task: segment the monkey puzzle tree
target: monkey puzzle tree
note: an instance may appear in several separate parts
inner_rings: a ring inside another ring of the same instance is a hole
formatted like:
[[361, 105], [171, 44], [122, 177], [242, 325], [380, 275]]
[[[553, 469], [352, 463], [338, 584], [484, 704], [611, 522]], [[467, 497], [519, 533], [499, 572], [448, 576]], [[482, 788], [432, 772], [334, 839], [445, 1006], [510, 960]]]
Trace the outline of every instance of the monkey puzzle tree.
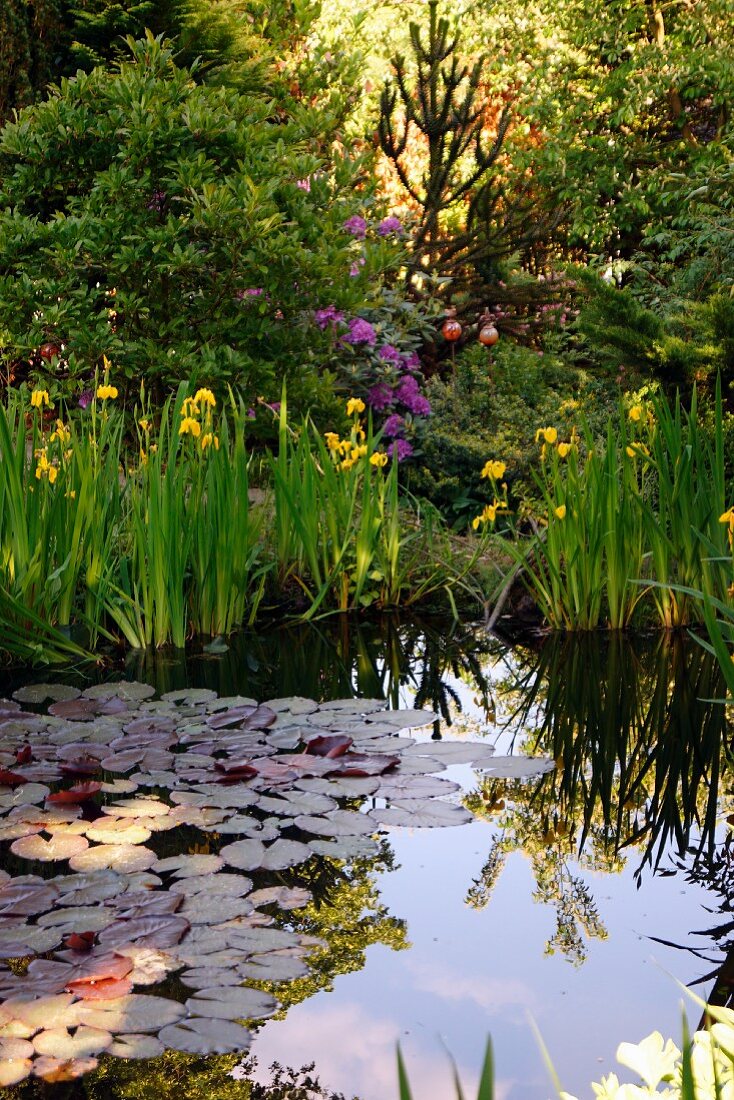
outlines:
[[498, 261], [522, 251], [547, 230], [553, 217], [538, 211], [528, 218], [533, 203], [529, 186], [517, 186], [509, 196], [500, 158], [512, 116], [506, 103], [497, 108], [488, 93], [485, 55], [466, 62], [459, 53], [460, 36], [451, 32], [448, 19], [438, 16], [438, 0], [429, 0], [429, 20], [426, 40], [417, 24], [409, 24], [415, 76], [411, 79], [405, 57], [393, 58], [393, 78], [386, 81], [381, 97], [378, 133], [381, 149], [391, 163], [416, 217], [408, 278], [414, 287], [428, 270], [450, 281], [455, 289], [465, 290], [470, 303], [483, 300], [487, 285], [498, 279]]

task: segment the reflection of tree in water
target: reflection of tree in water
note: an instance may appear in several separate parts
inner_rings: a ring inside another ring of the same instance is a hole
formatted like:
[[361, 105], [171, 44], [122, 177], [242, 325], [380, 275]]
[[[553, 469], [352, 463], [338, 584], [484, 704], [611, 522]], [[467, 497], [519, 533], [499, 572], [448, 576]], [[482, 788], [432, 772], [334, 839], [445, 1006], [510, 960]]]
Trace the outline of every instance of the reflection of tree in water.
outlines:
[[313, 1064], [294, 1069], [274, 1063], [270, 1066], [267, 1083], [259, 1083], [251, 1078], [257, 1072], [257, 1057], [250, 1055], [243, 1059], [241, 1054], [197, 1056], [169, 1050], [158, 1059], [141, 1062], [103, 1057], [95, 1073], [79, 1080], [51, 1085], [32, 1079], [3, 1091], [4, 1095], [13, 1100], [142, 1100], [346, 1100], [342, 1095], [328, 1090], [313, 1072]]
[[[466, 803], [479, 816], [490, 817], [501, 831], [480, 876], [469, 891], [468, 903], [483, 907], [488, 901], [508, 852], [520, 850], [529, 856], [536, 882], [535, 899], [555, 905], [557, 926], [547, 950], [559, 951], [578, 964], [586, 955], [584, 939], [606, 935], [585, 879], [571, 871], [571, 862], [594, 871], [614, 872], [621, 868], [626, 848], [634, 848], [641, 854], [638, 877], [647, 866], [656, 870], [672, 845], [680, 855], [692, 847], [698, 860], [713, 858], [721, 766], [731, 740], [724, 706], [711, 700], [723, 698], [725, 687], [716, 663], [701, 647], [669, 634], [649, 648], [620, 636], [551, 638], [538, 653], [520, 660], [518, 681], [507, 686], [519, 705], [511, 720], [526, 731], [523, 749], [553, 756], [557, 769], [530, 784], [485, 778]], [[534, 715], [539, 715], [537, 728], [529, 732]]]
[[[324, 990], [332, 990], [335, 976], [359, 970], [364, 967], [366, 947], [379, 943], [394, 950], [402, 950], [408, 947], [406, 922], [391, 915], [380, 901], [374, 875], [394, 868], [392, 852], [384, 839], [379, 857], [357, 859], [347, 865], [335, 860], [312, 861], [292, 880], [312, 891], [313, 899], [307, 906], [288, 914], [287, 921], [279, 920], [281, 924], [298, 933], [318, 937], [325, 944], [308, 956], [308, 974], [285, 984], [253, 983], [275, 995], [281, 1006], [276, 1018], [284, 1018], [289, 1008]], [[308, 873], [309, 867], [318, 878], [317, 882]], [[329, 879], [328, 886], [324, 881], [326, 875]]]
[[219, 696], [241, 694], [261, 700], [273, 697], [306, 696], [319, 700], [357, 696], [386, 699], [392, 707], [398, 707], [401, 687], [410, 687], [415, 693], [415, 706], [435, 709], [450, 726], [453, 708], [461, 705], [451, 679], [469, 681], [486, 713], [491, 710], [491, 695], [482, 662], [494, 644], [485, 633], [454, 622], [383, 617], [375, 622], [357, 622], [343, 615], [319, 623], [295, 624], [253, 634], [245, 631], [232, 638], [229, 651], [214, 658], [203, 653], [172, 656], [154, 652], [132, 653], [127, 663], [131, 677], [155, 684], [159, 692], [178, 689], [190, 683], [215, 690]]

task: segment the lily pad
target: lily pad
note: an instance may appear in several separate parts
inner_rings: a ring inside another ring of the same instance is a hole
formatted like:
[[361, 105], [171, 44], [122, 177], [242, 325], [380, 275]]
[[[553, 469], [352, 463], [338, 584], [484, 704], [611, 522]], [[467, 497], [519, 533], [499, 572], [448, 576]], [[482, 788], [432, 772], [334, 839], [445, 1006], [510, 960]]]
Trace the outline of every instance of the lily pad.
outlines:
[[70, 685], [40, 683], [25, 685], [13, 693], [13, 698], [19, 702], [40, 705], [49, 700], [56, 702], [77, 699], [81, 694], [80, 690]]
[[109, 1056], [127, 1059], [145, 1059], [157, 1057], [163, 1053], [165, 1048], [158, 1038], [151, 1035], [139, 1034], [117, 1035], [106, 1051]]
[[304, 862], [312, 858], [313, 853], [305, 843], [284, 839], [279, 839], [267, 847], [259, 866], [265, 870], [282, 870]]
[[184, 878], [206, 874], [214, 874], [224, 866], [224, 859], [217, 855], [209, 854], [197, 854], [191, 855], [183, 854], [179, 856], [172, 856], [159, 860], [153, 865], [153, 869], [158, 873], [172, 872], [176, 878]]
[[147, 946], [161, 949], [177, 945], [190, 927], [189, 921], [180, 916], [147, 916], [129, 920], [119, 921], [99, 933], [98, 942], [107, 948], [113, 948], [119, 945], [132, 943], [138, 946]]
[[309, 841], [309, 846], [316, 854], [330, 858], [345, 860], [370, 857], [376, 854], [379, 850], [379, 844], [369, 837], [357, 836], [344, 836], [332, 840], [322, 839], [314, 839]]
[[112, 1036], [107, 1030], [81, 1025], [76, 1030], [73, 1035], [65, 1028], [50, 1029], [39, 1032], [33, 1039], [33, 1045], [37, 1054], [46, 1055], [63, 1060], [89, 1057], [99, 1053], [106, 1049], [112, 1041]]
[[374, 823], [365, 815], [357, 812], [341, 810], [336, 810], [322, 817], [300, 816], [295, 819], [295, 824], [304, 831], [320, 836], [327, 836], [331, 837], [344, 836], [369, 835], [375, 831]]
[[242, 897], [248, 894], [252, 888], [252, 881], [243, 875], [234, 874], [229, 872], [221, 872], [213, 876], [209, 875], [194, 876], [171, 882], [169, 892], [184, 893], [189, 897], [193, 894], [203, 891], [216, 896]]
[[61, 943], [63, 933], [57, 930], [41, 928], [34, 926], [10, 927], [0, 927], [0, 958], [14, 958], [34, 954], [41, 954], [53, 949]]
[[283, 910], [290, 910], [305, 907], [310, 901], [312, 897], [310, 892], [300, 887], [275, 886], [257, 890], [250, 894], [247, 900], [256, 908], [271, 905], [276, 905]]
[[44, 862], [50, 862], [68, 859], [86, 850], [90, 844], [84, 836], [69, 834], [56, 833], [47, 840], [38, 834], [22, 837], [14, 841], [11, 845], [11, 850], [17, 857]]
[[243, 978], [266, 982], [282, 982], [295, 980], [307, 974], [309, 970], [308, 966], [302, 959], [271, 952], [265, 954], [251, 955], [240, 968], [239, 972]]
[[535, 778], [555, 769], [555, 762], [552, 758], [513, 756], [499, 757], [495, 756], [491, 762], [482, 767], [482, 772], [494, 778], [525, 779]]
[[155, 863], [157, 858], [155, 852], [143, 846], [128, 844], [102, 844], [88, 849], [71, 858], [70, 865], [75, 871], [86, 871], [107, 868], [123, 873], [148, 870]]
[[89, 840], [101, 843], [129, 844], [134, 845], [145, 843], [151, 837], [151, 830], [144, 826], [134, 819], [125, 819], [121, 821], [108, 817], [103, 817], [86, 828], [86, 835]]
[[265, 847], [260, 840], [247, 839], [232, 843], [221, 849], [220, 854], [222, 858], [228, 865], [245, 870], [251, 870], [261, 867], [265, 852]]
[[221, 986], [201, 989], [184, 1003], [191, 1016], [203, 1017], [224, 1020], [259, 1019], [271, 1016], [277, 1007], [277, 1001], [269, 994], [260, 990], [244, 986]]
[[79, 905], [55, 909], [38, 917], [38, 927], [59, 927], [63, 933], [71, 932], [100, 931], [112, 923], [115, 918], [114, 912], [99, 906], [87, 906]]
[[237, 969], [230, 967], [221, 967], [204, 966], [187, 969], [180, 977], [182, 984], [188, 988], [203, 989], [214, 986], [237, 986], [241, 984], [242, 978]]
[[93, 1071], [98, 1065], [98, 1059], [94, 1057], [71, 1059], [60, 1059], [50, 1056], [39, 1056], [32, 1064], [32, 1072], [34, 1076], [44, 1080], [48, 1083], [52, 1084], [75, 1080]]
[[220, 923], [250, 913], [253, 908], [249, 898], [233, 897], [211, 894], [206, 891], [201, 891], [186, 898], [180, 910], [180, 914], [188, 920], [192, 925]]
[[132, 681], [115, 681], [91, 686], [83, 692], [85, 698], [105, 701], [113, 698], [117, 698], [132, 702], [138, 702], [149, 699], [155, 695], [155, 688], [148, 684]]
[[387, 808], [369, 810], [369, 816], [382, 825], [414, 827], [440, 827], [466, 824], [474, 820], [473, 815], [462, 806], [439, 801], [411, 800], [407, 799]]
[[160, 1041], [168, 1048], [195, 1054], [218, 1054], [247, 1051], [251, 1041], [250, 1032], [244, 1027], [236, 1023], [220, 1019], [211, 1019], [196, 1017], [171, 1026], [164, 1027], [159, 1034]]
[[0, 1055], [0, 1087], [9, 1087], [19, 1083], [29, 1076], [32, 1068], [32, 1061], [28, 1058], [6, 1058]]
[[12, 999], [5, 1002], [2, 1007], [3, 1014], [21, 1022], [34, 1030], [42, 1028], [54, 1029], [59, 1028], [70, 1028], [79, 1024], [78, 1007], [72, 994], [60, 994], [55, 996], [43, 996], [36, 999], [32, 997]]
[[97, 1005], [79, 1004], [77, 1010], [80, 1023], [117, 1033], [139, 1033], [154, 1032], [181, 1019], [185, 1014], [185, 1008], [177, 1002], [165, 998], [141, 994], [132, 994]]

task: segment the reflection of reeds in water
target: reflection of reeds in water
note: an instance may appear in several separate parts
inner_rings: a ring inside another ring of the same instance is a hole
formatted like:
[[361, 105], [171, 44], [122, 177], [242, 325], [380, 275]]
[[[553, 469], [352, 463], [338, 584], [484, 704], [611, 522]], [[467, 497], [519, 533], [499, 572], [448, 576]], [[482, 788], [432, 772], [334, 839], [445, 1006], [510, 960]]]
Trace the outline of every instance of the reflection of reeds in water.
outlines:
[[553, 638], [543, 647], [525, 680], [526, 688], [518, 718], [522, 722], [541, 703], [543, 719], [531, 741], [531, 749], [554, 756], [558, 770], [543, 777], [531, 794], [538, 820], [560, 820], [569, 836], [575, 834], [581, 851], [591, 835], [614, 853], [631, 844], [643, 851], [643, 863], [657, 867], [669, 844], [674, 843], [680, 854], [688, 849], [695, 831], [697, 852], [713, 852], [722, 755], [728, 745], [726, 710], [719, 701], [725, 693], [719, 665], [704, 650], [680, 636], [667, 634], [648, 647], [619, 635]]
[[191, 682], [215, 690], [219, 695], [244, 694], [257, 698], [303, 696], [324, 699], [355, 696], [386, 699], [391, 707], [399, 707], [401, 686], [415, 691], [414, 706], [434, 709], [450, 725], [452, 707], [461, 708], [453, 681], [465, 680], [487, 714], [492, 708], [489, 683], [483, 665], [492, 642], [484, 633], [441, 621], [384, 615], [371, 622], [359, 622], [345, 615], [319, 623], [297, 624], [254, 633], [245, 630], [230, 639], [229, 649], [212, 660], [206, 653], [179, 655], [175, 658], [156, 652], [130, 653], [127, 666], [135, 677], [154, 684], [160, 692], [180, 688]]

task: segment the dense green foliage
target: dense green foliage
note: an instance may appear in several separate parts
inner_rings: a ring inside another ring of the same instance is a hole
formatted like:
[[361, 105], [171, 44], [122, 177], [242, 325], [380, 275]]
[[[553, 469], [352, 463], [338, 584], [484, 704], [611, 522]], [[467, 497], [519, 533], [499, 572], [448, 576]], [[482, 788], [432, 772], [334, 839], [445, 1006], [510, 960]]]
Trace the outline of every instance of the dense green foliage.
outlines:
[[353, 239], [341, 226], [354, 206], [352, 188], [359, 167], [345, 158], [326, 164], [310, 151], [308, 109], [297, 119], [279, 122], [272, 103], [263, 98], [194, 84], [188, 71], [175, 66], [170, 51], [149, 37], [113, 75], [101, 69], [62, 83], [60, 91], [4, 129], [0, 143], [0, 337], [5, 347], [6, 373], [17, 358], [39, 362], [35, 349], [47, 345], [65, 390], [86, 388], [104, 353], [115, 360], [127, 389], [135, 391], [144, 375], [162, 392], [180, 379], [205, 377], [210, 382], [237, 381], [253, 404], [258, 394], [279, 392], [282, 377], [295, 379], [290, 392], [318, 385], [319, 368], [333, 356], [331, 336], [313, 325], [314, 310], [332, 304], [348, 312], [360, 306], [384, 269], [395, 262], [395, 244], [379, 238], [366, 247], [362, 275], [346, 278], [353, 260]]

